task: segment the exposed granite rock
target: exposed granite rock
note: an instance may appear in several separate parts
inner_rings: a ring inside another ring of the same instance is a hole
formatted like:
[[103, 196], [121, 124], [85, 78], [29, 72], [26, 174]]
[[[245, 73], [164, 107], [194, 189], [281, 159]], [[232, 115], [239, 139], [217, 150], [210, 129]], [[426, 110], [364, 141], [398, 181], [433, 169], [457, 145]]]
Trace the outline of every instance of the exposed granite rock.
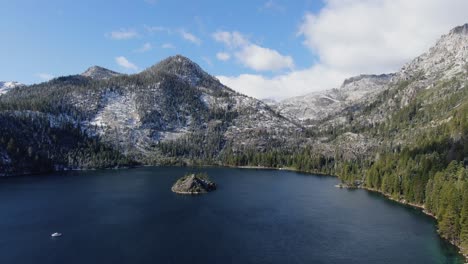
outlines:
[[171, 190], [176, 193], [181, 194], [203, 194], [212, 191], [216, 190], [216, 184], [208, 179], [206, 176], [198, 174], [197, 175], [193, 174], [190, 174], [183, 177], [176, 181], [176, 183], [172, 186]]

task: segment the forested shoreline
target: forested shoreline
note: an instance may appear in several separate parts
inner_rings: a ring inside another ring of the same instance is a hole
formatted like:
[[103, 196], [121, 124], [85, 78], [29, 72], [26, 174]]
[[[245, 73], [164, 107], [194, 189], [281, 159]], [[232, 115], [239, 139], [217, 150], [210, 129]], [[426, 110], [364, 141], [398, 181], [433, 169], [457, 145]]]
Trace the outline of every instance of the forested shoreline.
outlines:
[[[382, 91], [372, 96], [345, 106], [339, 113], [329, 113], [318, 120], [296, 120], [283, 116], [280, 111], [259, 100], [235, 92], [202, 70], [197, 64], [180, 55], [171, 57], [137, 74], [115, 76], [98, 80], [81, 75], [61, 77], [40, 84], [15, 88], [0, 97], [0, 176], [17, 175], [79, 169], [114, 168], [145, 165], [215, 165], [284, 168], [305, 172], [338, 176], [347, 186], [367, 188], [378, 191], [394, 200], [423, 206], [427, 212], [438, 218], [438, 228], [441, 235], [468, 254], [468, 63], [459, 60], [465, 53], [444, 53], [447, 43], [463, 43], [465, 36], [455, 29], [426, 54], [419, 57], [388, 79]], [[443, 55], [448, 61], [436, 59]]]

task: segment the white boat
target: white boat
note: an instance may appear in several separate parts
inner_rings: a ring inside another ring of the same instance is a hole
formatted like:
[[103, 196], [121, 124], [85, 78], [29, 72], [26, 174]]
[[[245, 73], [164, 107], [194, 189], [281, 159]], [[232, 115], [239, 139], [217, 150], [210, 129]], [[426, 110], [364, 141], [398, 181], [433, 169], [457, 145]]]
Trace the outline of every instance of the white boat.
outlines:
[[62, 234], [57, 232], [56, 232], [52, 234], [51, 233], [51, 237], [58, 237], [62, 236]]

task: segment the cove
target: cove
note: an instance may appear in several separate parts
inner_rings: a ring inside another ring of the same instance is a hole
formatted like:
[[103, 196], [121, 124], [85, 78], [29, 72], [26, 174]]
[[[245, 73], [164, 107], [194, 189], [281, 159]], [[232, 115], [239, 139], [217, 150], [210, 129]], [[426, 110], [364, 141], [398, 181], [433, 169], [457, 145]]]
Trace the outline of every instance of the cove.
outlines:
[[[0, 263], [236, 263], [463, 263], [463, 257], [457, 253], [457, 249], [439, 237], [436, 231], [435, 221], [418, 210], [386, 199], [380, 195], [362, 190], [345, 190], [332, 187], [339, 182], [335, 177], [317, 176], [286, 171], [222, 168], [193, 169], [181, 167], [145, 167], [133, 169], [58, 173], [50, 175], [0, 179]], [[171, 192], [171, 185], [186, 172], [206, 171], [218, 186], [217, 191], [201, 196], [183, 196]], [[55, 231], [64, 235], [54, 239], [49, 236]]]

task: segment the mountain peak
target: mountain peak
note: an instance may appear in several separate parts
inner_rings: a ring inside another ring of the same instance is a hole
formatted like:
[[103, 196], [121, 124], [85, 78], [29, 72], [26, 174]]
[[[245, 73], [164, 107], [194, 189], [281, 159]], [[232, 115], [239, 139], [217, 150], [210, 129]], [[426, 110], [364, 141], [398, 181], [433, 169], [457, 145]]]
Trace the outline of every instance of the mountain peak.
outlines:
[[450, 31], [450, 34], [461, 34], [468, 35], [468, 23], [465, 24], [460, 26], [458, 26], [456, 27]]
[[154, 71], [154, 70], [163, 71], [174, 73], [176, 74], [178, 72], [186, 70], [197, 71], [203, 71], [199, 65], [188, 58], [184, 56], [180, 55], [174, 55], [176, 56], [171, 56], [165, 59], [153, 66], [148, 69]]
[[98, 80], [106, 79], [110, 79], [109, 78], [121, 75], [121, 74], [111, 70], [98, 66], [90, 66], [86, 71], [81, 74], [81, 76], [87, 77]]
[[145, 70], [145, 72], [150, 73], [164, 72], [165, 73], [173, 74], [195, 86], [197, 86], [201, 81], [209, 79], [216, 79], [210, 75], [203, 70], [199, 65], [188, 58], [184, 56], [180, 55], [176, 55], [167, 58], [163, 60], [157, 64]]
[[197, 63], [195, 63], [187, 57], [184, 56], [180, 54], [176, 54], [178, 55], [170, 56], [164, 60], [173, 61], [177, 63], [182, 63], [195, 64]]

